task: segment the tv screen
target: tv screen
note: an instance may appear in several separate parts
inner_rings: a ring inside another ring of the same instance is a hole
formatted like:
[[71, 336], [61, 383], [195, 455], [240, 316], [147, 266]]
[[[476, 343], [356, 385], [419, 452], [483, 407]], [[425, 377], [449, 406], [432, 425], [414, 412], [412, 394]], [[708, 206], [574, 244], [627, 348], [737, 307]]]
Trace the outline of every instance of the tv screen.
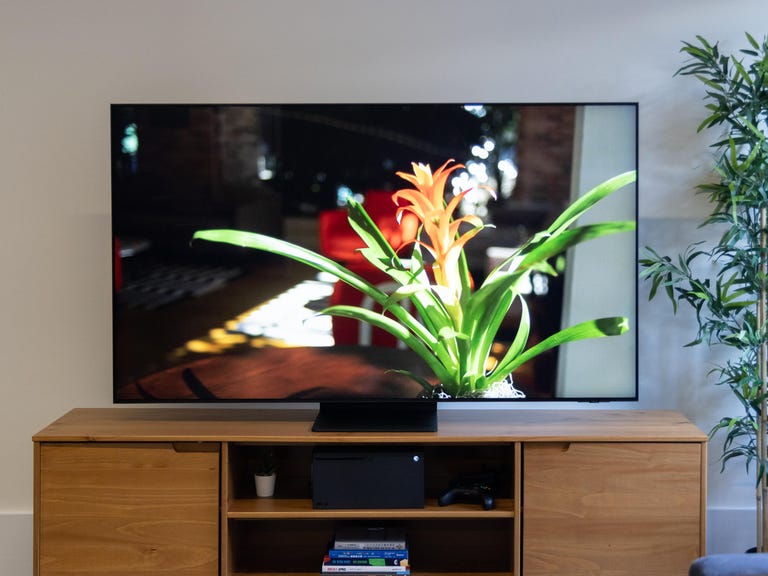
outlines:
[[[433, 171], [450, 159], [464, 166], [451, 172], [446, 192], [470, 189], [456, 214], [474, 214], [489, 225], [464, 246], [474, 286], [527, 239], [550, 224], [574, 199], [608, 178], [637, 168], [637, 106], [633, 103], [569, 104], [489, 103], [355, 104], [112, 104], [111, 109], [111, 169], [114, 258], [114, 401], [121, 402], [419, 402], [424, 386], [398, 372], [405, 369], [431, 382], [435, 377], [421, 358], [384, 332], [351, 319], [317, 314], [332, 303], [361, 304], [361, 295], [331, 276], [293, 260], [266, 252], [191, 239], [199, 230], [230, 229], [254, 232], [309, 248], [379, 282], [378, 270], [367, 270], [357, 257], [354, 233], [347, 222], [346, 206], [352, 197], [384, 228], [397, 226], [392, 192], [409, 186], [396, 172], [412, 172], [412, 162], [430, 165]], [[525, 296], [532, 324], [529, 342], [541, 341], [564, 326], [603, 316], [626, 316], [630, 330], [621, 336], [576, 342], [557, 347], [520, 366], [511, 376], [522, 397], [509, 401], [620, 400], [636, 399], [636, 234], [632, 232], [592, 240], [567, 251], [557, 262], [558, 274], [533, 273]], [[601, 202], [586, 218], [600, 220], [636, 220], [636, 186], [632, 184]], [[522, 311], [512, 305], [492, 344], [501, 356], [513, 340]], [[484, 397], [443, 399], [483, 402]]]

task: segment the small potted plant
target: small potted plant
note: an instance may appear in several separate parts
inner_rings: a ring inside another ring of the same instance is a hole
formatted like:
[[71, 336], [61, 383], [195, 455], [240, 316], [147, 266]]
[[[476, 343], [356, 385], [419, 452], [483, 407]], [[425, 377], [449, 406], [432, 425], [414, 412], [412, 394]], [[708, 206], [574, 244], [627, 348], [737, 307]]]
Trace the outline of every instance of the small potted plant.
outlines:
[[258, 497], [272, 497], [274, 493], [276, 478], [276, 469], [274, 461], [274, 454], [272, 448], [264, 447], [259, 450], [254, 476], [256, 491]]

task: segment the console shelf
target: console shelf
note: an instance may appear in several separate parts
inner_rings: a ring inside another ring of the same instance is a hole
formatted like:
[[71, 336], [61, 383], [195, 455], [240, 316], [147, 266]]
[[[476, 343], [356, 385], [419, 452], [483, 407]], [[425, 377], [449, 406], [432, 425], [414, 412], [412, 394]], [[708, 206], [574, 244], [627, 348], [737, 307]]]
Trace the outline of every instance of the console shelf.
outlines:
[[[440, 411], [437, 433], [312, 433], [313, 410], [107, 408], [72, 410], [34, 436], [34, 575], [49, 576], [88, 572], [93, 576], [161, 575], [222, 576], [306, 576], [319, 573], [323, 555], [339, 523], [396, 523], [406, 528], [413, 576], [535, 576], [547, 574], [631, 576], [638, 566], [661, 576], [685, 573], [691, 561], [704, 553], [706, 435], [677, 413], [662, 411], [588, 410]], [[424, 454], [425, 507], [416, 509], [314, 509], [311, 490], [312, 451], [327, 448], [416, 448]], [[455, 476], [490, 471], [497, 477], [495, 508], [485, 511], [478, 501], [439, 506], [437, 500]], [[256, 456], [264, 447], [272, 450], [279, 474], [274, 498], [256, 498], [253, 478]]]
[[493, 510], [483, 510], [478, 504], [468, 503], [456, 503], [446, 507], [440, 506], [435, 499], [427, 500], [423, 509], [368, 509], [363, 512], [359, 510], [321, 510], [313, 509], [311, 500], [261, 498], [242, 499], [231, 502], [226, 516], [231, 519], [245, 520], [249, 519], [290, 518], [327, 518], [354, 519], [375, 517], [391, 519], [428, 518], [513, 518], [515, 514], [514, 509], [514, 500], [505, 498], [497, 498]]

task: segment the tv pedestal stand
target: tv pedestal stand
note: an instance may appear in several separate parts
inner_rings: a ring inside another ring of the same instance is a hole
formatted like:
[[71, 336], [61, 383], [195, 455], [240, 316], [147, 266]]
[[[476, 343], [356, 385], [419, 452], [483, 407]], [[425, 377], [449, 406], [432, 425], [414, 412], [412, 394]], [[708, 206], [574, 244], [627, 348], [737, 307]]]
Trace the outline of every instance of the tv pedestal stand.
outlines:
[[[641, 565], [644, 572], [660, 576], [685, 574], [692, 560], [704, 554], [706, 435], [677, 413], [662, 411], [605, 410], [442, 410], [437, 432], [311, 432], [315, 410], [140, 408], [75, 409], [34, 435], [34, 576], [86, 573], [94, 576], [124, 574], [204, 576], [306, 576], [319, 573], [324, 554], [339, 522], [396, 523], [406, 527], [413, 575], [539, 576], [547, 574], [633, 576]], [[424, 454], [424, 509], [316, 509], [312, 508], [310, 466], [315, 447], [355, 449], [415, 446]], [[457, 502], [441, 507], [438, 500], [455, 477], [487, 471], [495, 473], [494, 507], [487, 511], [477, 502]], [[270, 447], [278, 467], [274, 498], [256, 498], [253, 475], [263, 447]]]
[[436, 432], [438, 426], [436, 402], [425, 400], [421, 402], [410, 402], [406, 403], [392, 402], [322, 402], [312, 427], [313, 432]]

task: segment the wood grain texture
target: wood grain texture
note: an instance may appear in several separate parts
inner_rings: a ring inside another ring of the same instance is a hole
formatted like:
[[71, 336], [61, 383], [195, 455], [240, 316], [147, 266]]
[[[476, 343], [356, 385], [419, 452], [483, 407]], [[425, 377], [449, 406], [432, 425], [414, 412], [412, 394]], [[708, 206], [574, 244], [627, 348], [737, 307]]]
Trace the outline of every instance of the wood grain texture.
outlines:
[[[684, 574], [691, 559], [704, 552], [705, 462], [707, 436], [678, 413], [666, 411], [597, 410], [440, 410], [437, 433], [312, 433], [315, 410], [128, 407], [72, 410], [35, 435], [35, 576], [215, 575], [313, 574], [338, 521], [394, 521], [407, 524], [417, 574], [457, 573], [487, 576], [534, 576], [542, 574], [621, 576], [632, 574]], [[424, 447], [427, 508], [417, 510], [313, 510], [309, 472], [313, 448], [318, 445], [377, 446], [411, 445]], [[497, 509], [486, 513], [475, 502], [442, 508], [434, 502], [453, 476], [488, 466], [502, 478]], [[280, 477], [275, 498], [258, 500], [253, 496], [251, 460], [260, 445], [273, 446]]]
[[217, 451], [179, 451], [169, 444], [88, 444], [42, 444], [40, 450], [40, 512], [39, 575], [46, 576], [83, 574], [118, 576], [187, 574], [197, 576], [218, 575], [219, 509], [219, 455]]
[[554, 443], [524, 446], [522, 519], [522, 569], [525, 576], [560, 574], [580, 575], [628, 576], [640, 573], [661, 576], [686, 574], [690, 563], [703, 552], [701, 545], [703, 530], [701, 460], [701, 451], [695, 443]]
[[439, 410], [439, 431], [426, 433], [400, 432], [374, 433], [319, 433], [310, 431], [316, 410], [133, 408], [73, 409], [33, 437], [37, 441], [185, 441], [297, 443], [429, 443], [482, 442], [623, 441], [675, 441], [706, 442], [707, 436], [680, 414], [673, 411], [605, 410]]

